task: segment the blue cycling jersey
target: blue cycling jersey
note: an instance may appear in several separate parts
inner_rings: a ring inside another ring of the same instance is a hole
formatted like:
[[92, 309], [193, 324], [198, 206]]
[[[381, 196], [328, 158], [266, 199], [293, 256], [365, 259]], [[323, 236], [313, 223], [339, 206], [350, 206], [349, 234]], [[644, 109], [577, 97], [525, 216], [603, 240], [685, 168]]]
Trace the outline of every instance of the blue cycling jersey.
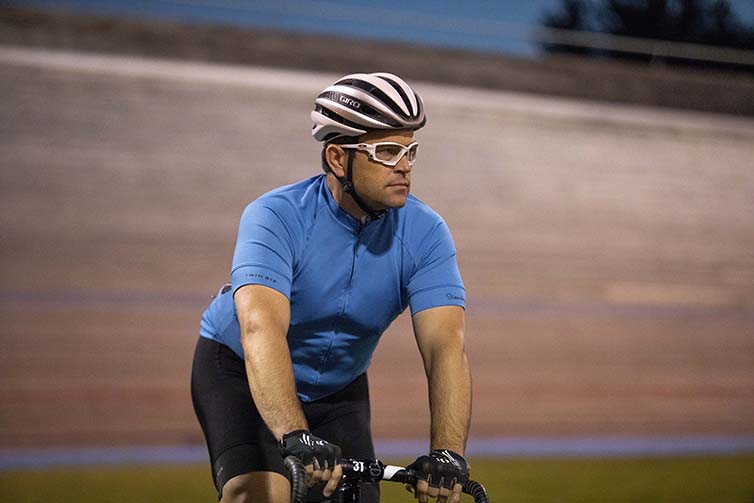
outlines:
[[450, 305], [465, 306], [465, 291], [457, 265], [454, 246], [447, 226], [440, 216], [417, 198], [410, 195], [404, 208], [390, 210], [384, 217], [364, 225], [339, 207], [326, 184], [326, 175], [320, 175], [295, 184], [279, 188], [262, 196], [247, 206], [241, 218], [231, 273], [231, 288], [225, 289], [210, 303], [201, 320], [200, 335], [226, 345], [243, 359], [239, 325], [232, 296], [239, 287], [250, 284], [266, 285], [285, 295], [290, 301], [290, 325], [287, 336], [299, 398], [304, 401], [312, 401], [339, 391], [366, 370], [380, 336], [395, 318], [409, 305], [413, 314], [434, 307]]

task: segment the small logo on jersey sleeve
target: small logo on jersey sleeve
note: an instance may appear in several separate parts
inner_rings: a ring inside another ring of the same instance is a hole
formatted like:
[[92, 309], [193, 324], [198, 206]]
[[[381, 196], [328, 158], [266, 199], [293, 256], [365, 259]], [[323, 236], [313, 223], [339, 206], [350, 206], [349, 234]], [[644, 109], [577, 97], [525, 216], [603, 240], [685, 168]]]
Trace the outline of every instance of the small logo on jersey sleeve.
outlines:
[[250, 274], [246, 274], [247, 278], [251, 278], [265, 281], [271, 283], [275, 283], [278, 281], [277, 280], [269, 276], [263, 274], [257, 273], [248, 273]]
[[465, 302], [465, 297], [452, 294], [453, 293], [447, 293], [446, 296], [448, 300], [456, 301], [460, 301]]

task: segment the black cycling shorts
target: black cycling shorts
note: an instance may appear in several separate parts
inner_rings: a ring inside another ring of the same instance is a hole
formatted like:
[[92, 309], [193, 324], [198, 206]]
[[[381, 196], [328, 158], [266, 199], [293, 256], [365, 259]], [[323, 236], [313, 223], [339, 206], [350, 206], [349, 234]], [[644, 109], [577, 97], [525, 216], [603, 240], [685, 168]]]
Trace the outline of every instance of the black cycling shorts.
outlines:
[[[243, 361], [226, 346], [200, 336], [194, 355], [191, 383], [192, 401], [207, 443], [214, 481], [220, 500], [224, 484], [234, 476], [257, 471], [269, 471], [287, 475], [276, 440], [261, 418], [251, 395]], [[343, 457], [359, 459], [375, 459], [371, 435], [369, 394], [366, 374], [362, 374], [341, 391], [316, 401], [301, 404], [312, 434], [340, 446]], [[378, 486], [373, 484], [362, 484], [362, 501], [378, 503], [379, 499]], [[311, 491], [310, 498], [321, 497], [321, 486]]]

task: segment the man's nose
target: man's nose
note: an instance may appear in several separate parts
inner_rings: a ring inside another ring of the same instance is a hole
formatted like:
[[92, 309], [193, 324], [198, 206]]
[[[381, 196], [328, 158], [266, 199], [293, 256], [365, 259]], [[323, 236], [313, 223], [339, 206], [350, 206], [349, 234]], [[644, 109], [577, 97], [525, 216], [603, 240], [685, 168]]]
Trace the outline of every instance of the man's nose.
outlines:
[[407, 154], [404, 154], [395, 166], [394, 169], [395, 171], [403, 173], [409, 173], [412, 169], [412, 163], [409, 162]]

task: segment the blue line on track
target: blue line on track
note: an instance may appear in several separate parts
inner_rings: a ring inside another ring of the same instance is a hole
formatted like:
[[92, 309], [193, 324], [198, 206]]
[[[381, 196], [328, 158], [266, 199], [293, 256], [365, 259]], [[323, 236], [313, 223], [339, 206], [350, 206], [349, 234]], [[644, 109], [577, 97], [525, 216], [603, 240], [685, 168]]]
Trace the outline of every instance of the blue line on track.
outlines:
[[[509, 319], [533, 318], [540, 319], [694, 319], [721, 318], [754, 321], [754, 310], [743, 306], [677, 304], [673, 305], [627, 304], [616, 304], [604, 302], [556, 302], [538, 299], [527, 299], [521, 300], [501, 299], [473, 303], [468, 306], [469, 317]], [[209, 304], [213, 293], [147, 292], [133, 291], [129, 292], [69, 290], [53, 291], [27, 291], [7, 289], [0, 289], [0, 304], [21, 304], [26, 307], [41, 308], [60, 306], [87, 308], [118, 307], [168, 307], [200, 309]]]
[[[682, 437], [587, 437], [565, 438], [476, 438], [469, 441], [467, 452], [468, 457], [522, 458], [561, 457], [574, 457], [613, 458], [754, 454], [754, 436], [686, 436]], [[25, 470], [82, 466], [101, 467], [105, 466], [209, 463], [206, 448], [200, 445], [185, 446], [85, 448], [17, 449], [0, 449], [0, 471]], [[374, 445], [379, 458], [411, 458], [428, 450], [428, 441], [419, 439], [401, 440], [378, 440]]]
[[116, 306], [162, 306], [189, 307], [209, 304], [213, 292], [204, 294], [168, 292], [124, 292], [102, 291], [66, 290], [58, 291], [22, 291], [6, 289], [0, 289], [0, 304], [22, 304], [34, 307], [66, 306], [89, 307]]

